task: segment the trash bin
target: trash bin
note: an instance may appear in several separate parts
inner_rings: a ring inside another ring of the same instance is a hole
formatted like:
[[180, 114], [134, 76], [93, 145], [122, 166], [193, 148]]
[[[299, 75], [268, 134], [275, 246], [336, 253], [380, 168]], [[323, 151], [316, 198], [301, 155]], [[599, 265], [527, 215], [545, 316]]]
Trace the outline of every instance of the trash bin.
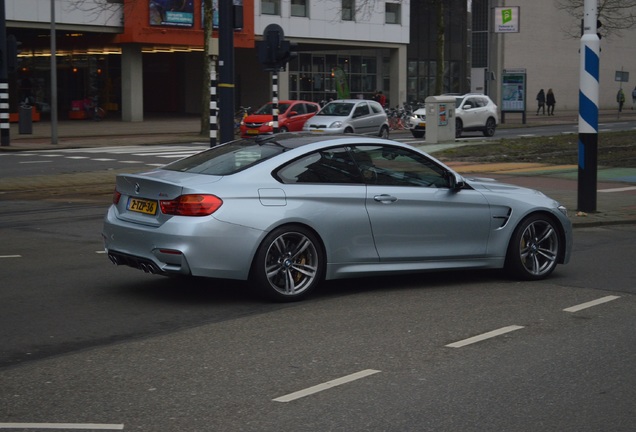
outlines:
[[19, 112], [19, 134], [32, 134], [32, 107], [27, 104], [21, 104]]

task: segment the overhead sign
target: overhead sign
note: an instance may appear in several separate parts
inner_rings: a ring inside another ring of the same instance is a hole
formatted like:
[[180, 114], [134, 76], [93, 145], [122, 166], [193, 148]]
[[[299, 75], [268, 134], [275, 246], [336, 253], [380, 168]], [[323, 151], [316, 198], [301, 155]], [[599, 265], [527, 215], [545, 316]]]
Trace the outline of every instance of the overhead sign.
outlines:
[[495, 13], [495, 33], [515, 33], [519, 32], [520, 24], [520, 7], [494, 7]]

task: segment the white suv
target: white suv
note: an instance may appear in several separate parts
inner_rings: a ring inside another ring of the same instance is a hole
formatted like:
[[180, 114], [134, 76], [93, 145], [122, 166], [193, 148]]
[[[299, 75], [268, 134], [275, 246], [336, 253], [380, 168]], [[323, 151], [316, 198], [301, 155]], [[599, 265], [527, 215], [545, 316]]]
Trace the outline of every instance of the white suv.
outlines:
[[[481, 131], [486, 136], [494, 136], [498, 122], [498, 109], [496, 104], [487, 96], [483, 94], [464, 94], [466, 95], [456, 96], [456, 138], [461, 137], [463, 132], [472, 131]], [[409, 122], [411, 132], [415, 138], [423, 138], [426, 128], [426, 108], [421, 108], [413, 112]]]
[[482, 131], [485, 136], [489, 137], [494, 135], [498, 122], [498, 107], [489, 97], [483, 94], [467, 94], [465, 95], [456, 97], [456, 137], [461, 137], [463, 131]]

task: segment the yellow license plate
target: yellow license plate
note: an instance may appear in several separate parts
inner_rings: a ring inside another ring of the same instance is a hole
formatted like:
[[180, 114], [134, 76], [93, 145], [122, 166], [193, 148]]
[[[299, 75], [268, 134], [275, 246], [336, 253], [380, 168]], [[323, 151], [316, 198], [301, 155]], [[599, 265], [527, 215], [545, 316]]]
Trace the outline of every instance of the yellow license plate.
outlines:
[[318, 129], [311, 129], [310, 132], [319, 133], [324, 133], [324, 130]]
[[425, 127], [426, 125], [426, 123], [424, 122], [420, 122], [419, 124], [418, 122], [418, 127]]
[[259, 130], [253, 129], [248, 129], [247, 132], [248, 135], [255, 135], [259, 134]]
[[155, 215], [157, 211], [157, 201], [130, 197], [128, 202], [127, 209], [131, 211], [136, 212], [152, 215]]

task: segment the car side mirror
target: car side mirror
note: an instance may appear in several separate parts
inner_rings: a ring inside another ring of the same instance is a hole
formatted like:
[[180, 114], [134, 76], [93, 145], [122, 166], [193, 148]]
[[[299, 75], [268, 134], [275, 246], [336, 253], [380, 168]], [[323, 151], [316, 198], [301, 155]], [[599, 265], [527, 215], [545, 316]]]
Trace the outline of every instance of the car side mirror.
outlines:
[[447, 178], [449, 189], [453, 191], [457, 191], [461, 189], [465, 186], [465, 182], [464, 179], [460, 175], [450, 171], [446, 171], [445, 173], [445, 177]]
[[294, 111], [291, 111], [288, 115], [288, 117], [292, 117], [298, 115], [298, 112]]
[[463, 109], [469, 109], [473, 108], [473, 105], [471, 104], [465, 104], [463, 107]]

